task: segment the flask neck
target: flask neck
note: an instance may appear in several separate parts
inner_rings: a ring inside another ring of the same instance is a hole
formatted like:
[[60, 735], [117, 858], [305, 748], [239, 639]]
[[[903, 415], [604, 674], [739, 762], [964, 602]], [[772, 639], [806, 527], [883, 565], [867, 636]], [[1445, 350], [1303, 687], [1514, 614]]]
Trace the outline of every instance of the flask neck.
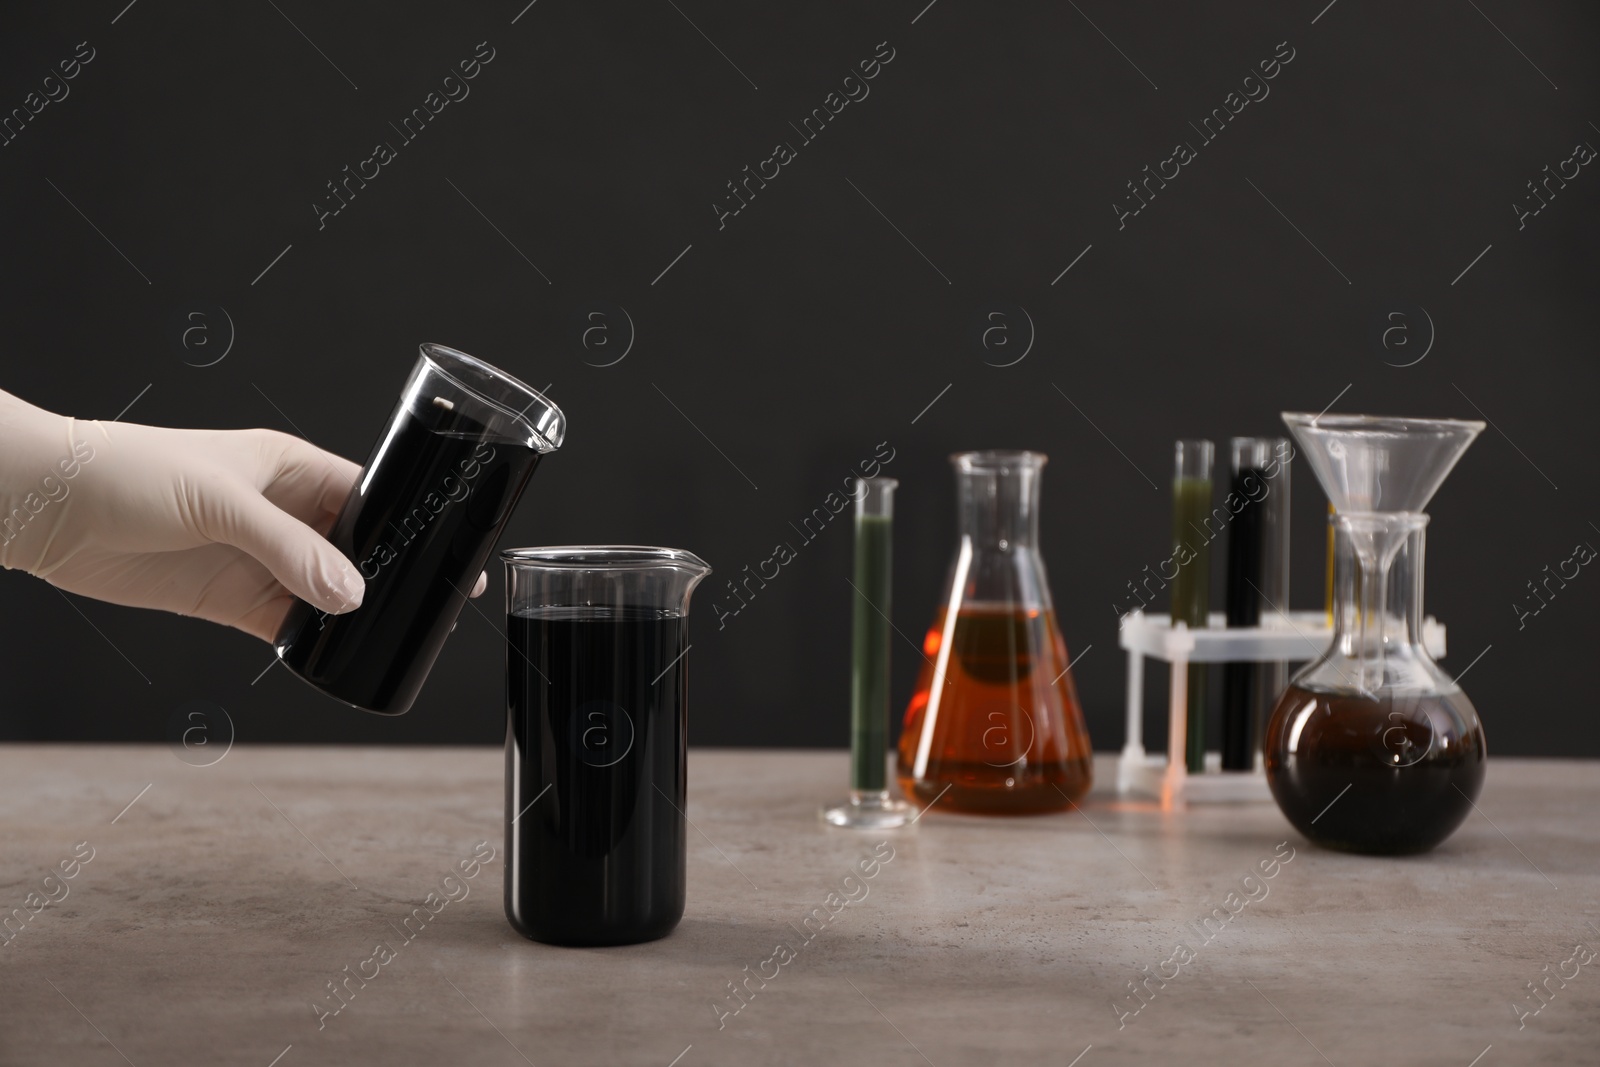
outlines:
[[1422, 640], [1423, 559], [1428, 518], [1424, 513], [1402, 513], [1335, 515], [1330, 517], [1334, 532], [1334, 641], [1330, 653], [1346, 660], [1345, 681], [1366, 694], [1401, 683], [1417, 672], [1405, 669], [1406, 663], [1425, 670], [1433, 665]]
[[1041, 479], [1044, 457], [1034, 453], [1008, 453], [1003, 460], [977, 463], [965, 460], [965, 456], [956, 457], [959, 534], [977, 551], [1035, 549], [1038, 544], [1038, 519]]

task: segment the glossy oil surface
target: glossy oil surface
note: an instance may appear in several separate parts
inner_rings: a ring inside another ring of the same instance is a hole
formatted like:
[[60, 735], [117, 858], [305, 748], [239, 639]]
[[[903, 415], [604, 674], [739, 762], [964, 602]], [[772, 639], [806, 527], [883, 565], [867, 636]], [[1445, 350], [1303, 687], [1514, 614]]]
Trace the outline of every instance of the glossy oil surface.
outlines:
[[656, 610], [621, 608], [599, 618], [570, 609], [540, 609], [539, 615], [509, 615], [506, 807], [506, 915], [513, 926], [528, 938], [563, 945], [607, 945], [647, 941], [669, 934], [684, 913], [686, 875], [686, 619]]

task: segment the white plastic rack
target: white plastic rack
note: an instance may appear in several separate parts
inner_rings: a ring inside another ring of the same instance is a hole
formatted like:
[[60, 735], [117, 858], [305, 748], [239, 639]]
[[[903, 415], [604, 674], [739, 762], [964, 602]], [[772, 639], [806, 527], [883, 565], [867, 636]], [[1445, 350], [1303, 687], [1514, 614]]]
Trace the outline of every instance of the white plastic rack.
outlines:
[[[1224, 613], [1210, 613], [1208, 629], [1191, 629], [1181, 622], [1174, 626], [1166, 614], [1148, 615], [1136, 610], [1122, 617], [1118, 643], [1127, 653], [1126, 742], [1118, 763], [1118, 793], [1155, 798], [1168, 808], [1191, 804], [1247, 802], [1271, 800], [1259, 752], [1252, 772], [1220, 772], [1220, 753], [1207, 752], [1205, 774], [1189, 775], [1183, 755], [1186, 750], [1187, 667], [1189, 663], [1309, 661], [1323, 655], [1334, 635], [1324, 612], [1291, 612], [1259, 627], [1227, 628]], [[1169, 663], [1169, 727], [1166, 753], [1147, 754], [1143, 744], [1144, 661], [1148, 657]], [[1431, 656], [1442, 659], [1446, 649], [1445, 628], [1430, 615], [1423, 622], [1423, 643]]]

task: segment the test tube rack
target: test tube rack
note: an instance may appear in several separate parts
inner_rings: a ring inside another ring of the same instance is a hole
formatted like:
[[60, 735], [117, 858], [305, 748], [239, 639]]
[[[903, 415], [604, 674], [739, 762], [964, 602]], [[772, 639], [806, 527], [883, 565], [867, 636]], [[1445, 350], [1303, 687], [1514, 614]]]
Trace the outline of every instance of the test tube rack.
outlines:
[[[1267, 801], [1271, 799], [1259, 750], [1252, 772], [1220, 772], [1220, 752], [1207, 752], [1205, 774], [1188, 774], [1183, 754], [1186, 750], [1187, 667], [1189, 663], [1252, 662], [1304, 662], [1321, 656], [1335, 634], [1325, 612], [1289, 612], [1257, 627], [1227, 627], [1224, 613], [1210, 612], [1208, 628], [1191, 629], [1165, 614], [1148, 615], [1138, 610], [1123, 615], [1119, 627], [1119, 645], [1127, 652], [1126, 741], [1118, 762], [1117, 793], [1158, 799], [1166, 809], [1198, 804]], [[1169, 727], [1166, 753], [1146, 753], [1143, 742], [1144, 662], [1148, 657], [1169, 663]], [[1422, 624], [1423, 645], [1434, 658], [1443, 658], [1446, 648], [1445, 627], [1429, 615]]]

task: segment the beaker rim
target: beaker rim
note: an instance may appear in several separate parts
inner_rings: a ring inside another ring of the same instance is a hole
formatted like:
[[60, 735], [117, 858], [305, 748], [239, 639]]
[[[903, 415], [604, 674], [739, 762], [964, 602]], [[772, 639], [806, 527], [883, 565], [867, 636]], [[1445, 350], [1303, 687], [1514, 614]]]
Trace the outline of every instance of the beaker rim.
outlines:
[[1299, 412], [1281, 412], [1281, 417], [1289, 427], [1306, 426], [1338, 430], [1366, 430], [1374, 432], [1393, 432], [1404, 433], [1433, 430], [1482, 432], [1486, 427], [1485, 421], [1444, 418], [1427, 418], [1357, 414], [1339, 414]]
[[650, 546], [626, 545], [570, 545], [511, 548], [501, 551], [501, 559], [507, 564], [571, 570], [605, 570], [622, 571], [664, 569], [681, 569], [703, 576], [712, 572], [710, 566], [694, 554], [685, 550]]
[[[453, 347], [427, 341], [419, 346], [420, 354], [436, 371], [457, 387], [525, 427], [552, 450], [558, 449], [563, 443], [567, 420], [560, 408], [540, 391], [531, 387], [506, 371]], [[452, 373], [450, 363], [463, 364], [523, 395], [528, 402], [518, 411], [501, 400], [486, 394], [481, 387], [470, 384], [459, 373]]]
[[995, 449], [951, 453], [948, 458], [951, 463], [961, 469], [986, 471], [1015, 466], [1042, 467], [1048, 460], [1048, 456], [1040, 452], [1029, 450], [1003, 450]]

